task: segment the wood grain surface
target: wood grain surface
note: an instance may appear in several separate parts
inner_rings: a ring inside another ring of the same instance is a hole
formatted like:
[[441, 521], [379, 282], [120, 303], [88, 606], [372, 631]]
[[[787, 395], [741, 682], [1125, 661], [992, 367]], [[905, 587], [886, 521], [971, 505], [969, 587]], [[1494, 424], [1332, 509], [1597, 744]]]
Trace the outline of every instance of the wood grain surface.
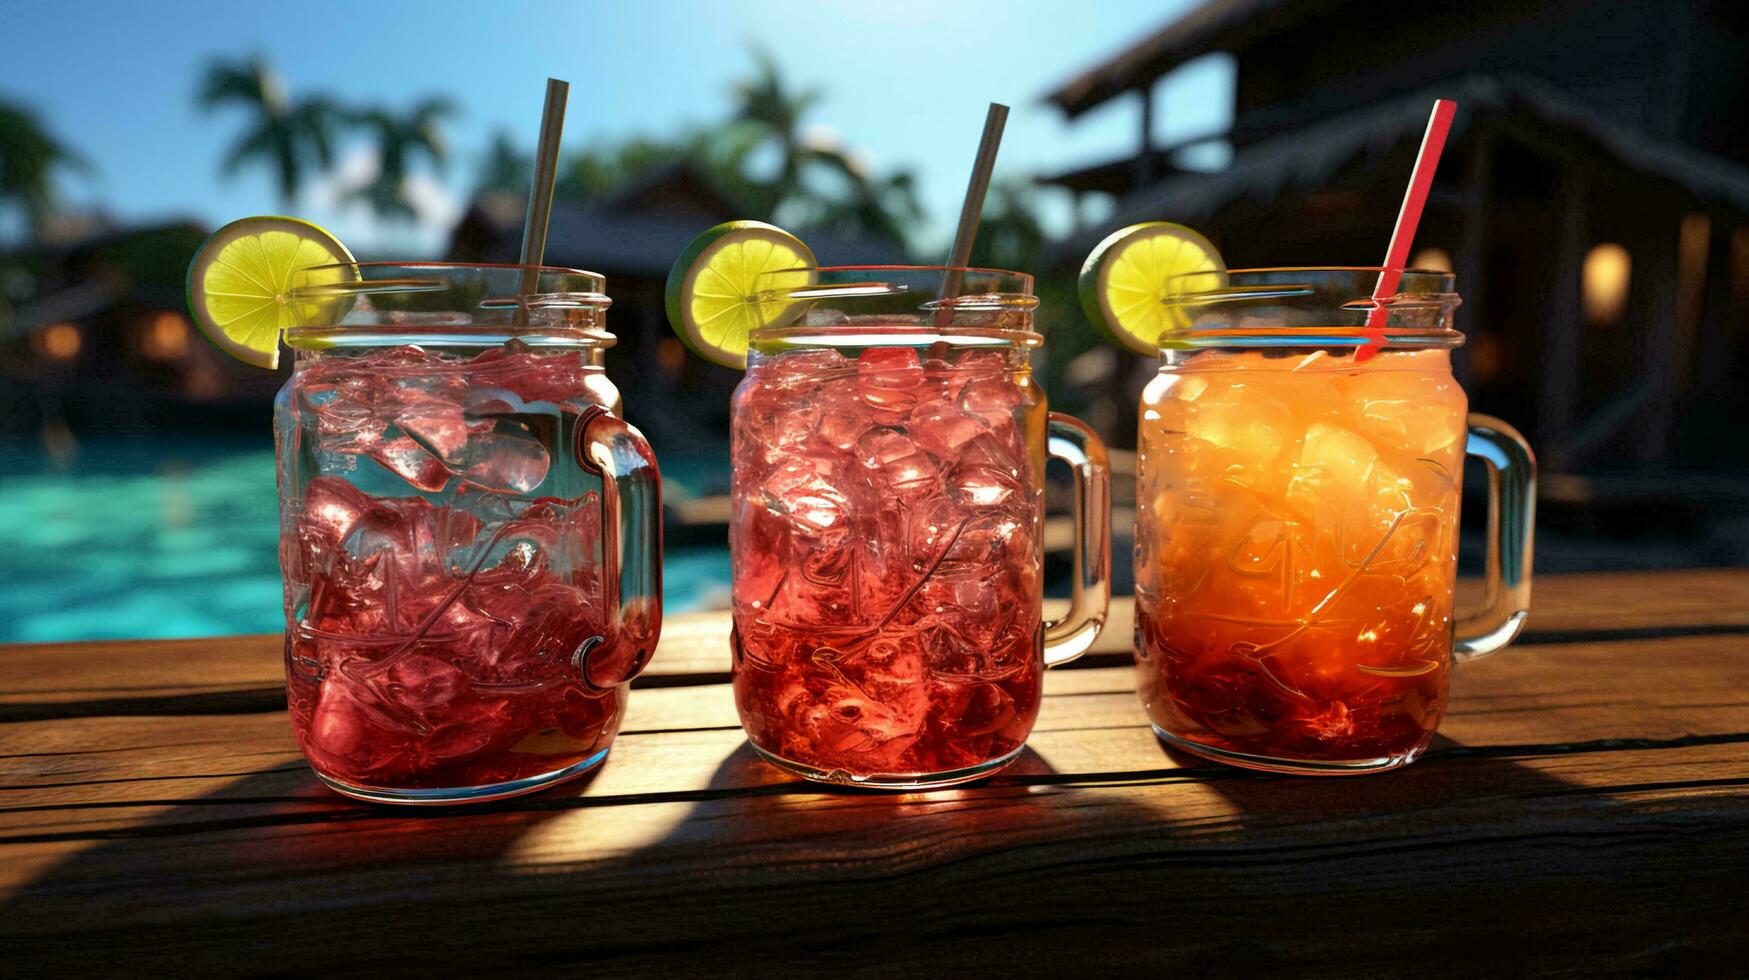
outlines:
[[1267, 777], [1168, 754], [1151, 735], [1125, 666], [1130, 609], [1123, 603], [1086, 666], [1052, 672], [1031, 750], [1005, 774], [970, 787], [911, 795], [829, 790], [785, 778], [744, 748], [726, 681], [723, 615], [671, 616], [650, 674], [638, 682], [613, 757], [592, 776], [541, 795], [484, 807], [413, 811], [358, 804], [322, 790], [300, 761], [282, 710], [278, 638], [0, 647], [0, 961], [7, 974], [510, 972], [576, 964], [612, 975], [839, 974], [1120, 975], [1167, 970], [1194, 975], [1741, 975], [1749, 949], [1749, 571], [1559, 576], [1541, 580], [1526, 642], [1455, 673], [1453, 707], [1429, 756], [1398, 774], [1337, 780]]

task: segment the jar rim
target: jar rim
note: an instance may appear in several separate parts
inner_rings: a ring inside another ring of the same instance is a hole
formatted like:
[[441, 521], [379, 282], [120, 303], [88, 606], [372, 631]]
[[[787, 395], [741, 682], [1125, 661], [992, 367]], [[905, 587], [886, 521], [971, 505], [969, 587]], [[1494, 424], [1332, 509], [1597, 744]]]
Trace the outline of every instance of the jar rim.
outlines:
[[793, 275], [798, 272], [809, 272], [821, 274], [842, 274], [872, 272], [891, 272], [912, 274], [943, 273], [953, 272], [978, 274], [982, 276], [1007, 278], [1014, 280], [1023, 287], [1023, 291], [1030, 294], [1035, 283], [1035, 277], [1027, 273], [993, 267], [890, 263], [874, 264], [843, 264], [839, 265], [796, 267], [768, 271], [760, 274], [757, 279], [761, 280], [772, 277]]
[[[1461, 303], [1451, 271], [1412, 268], [1402, 270], [1394, 293], [1381, 299], [1374, 298], [1378, 277], [1389, 270], [1379, 266], [1283, 266], [1232, 270], [1221, 273], [1221, 285], [1206, 288], [1209, 272], [1191, 273], [1166, 280], [1196, 281], [1200, 288], [1169, 292], [1164, 304], [1177, 324], [1158, 338], [1161, 351], [1216, 347], [1350, 348], [1368, 344], [1391, 348], [1456, 348], [1465, 337], [1451, 326], [1451, 314]], [[1381, 308], [1386, 311], [1386, 323], [1376, 330], [1371, 318]]]
[[435, 269], [460, 271], [470, 269], [493, 270], [532, 270], [585, 277], [598, 281], [604, 288], [606, 279], [602, 274], [572, 267], [538, 264], [466, 262], [438, 260], [398, 261], [371, 260], [333, 263], [310, 267], [310, 271], [316, 271], [346, 268], [374, 269], [380, 268]]
[[483, 348], [519, 340], [531, 346], [607, 347], [616, 341], [600, 322], [610, 304], [604, 275], [561, 266], [433, 261], [394, 262], [390, 261], [334, 263], [310, 268], [311, 273], [341, 273], [334, 281], [314, 283], [290, 290], [289, 301], [302, 321], [284, 330], [287, 346], [303, 349], [421, 344]]
[[767, 354], [802, 348], [839, 347], [928, 347], [940, 344], [956, 347], [1038, 347], [1044, 338], [1032, 328], [1032, 315], [1039, 305], [1032, 275], [1010, 270], [968, 266], [875, 264], [794, 268], [768, 271], [756, 278], [754, 296], [764, 321], [749, 332], [752, 349]]

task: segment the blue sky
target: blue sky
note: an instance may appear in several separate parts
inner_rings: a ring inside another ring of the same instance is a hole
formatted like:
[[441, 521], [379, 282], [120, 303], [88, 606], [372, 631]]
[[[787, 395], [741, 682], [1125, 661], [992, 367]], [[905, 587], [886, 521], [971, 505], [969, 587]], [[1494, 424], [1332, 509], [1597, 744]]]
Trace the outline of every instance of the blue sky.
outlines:
[[[336, 183], [368, 173], [374, 163], [362, 144], [343, 150], [342, 175], [305, 193], [299, 212], [328, 225], [360, 251], [433, 249], [464, 198], [490, 136], [501, 128], [532, 148], [547, 74], [572, 82], [566, 144], [645, 133], [666, 134], [727, 116], [732, 82], [750, 71], [749, 45], [771, 49], [795, 86], [820, 86], [825, 100], [809, 119], [864, 155], [877, 172], [902, 164], [916, 168], [931, 221], [921, 239], [946, 242], [988, 100], [1013, 105], [997, 175], [1050, 172], [1133, 149], [1138, 110], [1126, 100], [1068, 124], [1039, 98], [1057, 84], [1194, 6], [1193, 0], [1110, 0], [1073, 6], [1058, 0], [825, 2], [821, 0], [449, 3], [109, 3], [0, 0], [0, 97], [34, 106], [57, 136], [91, 160], [93, 173], [64, 182], [64, 197], [133, 220], [191, 216], [208, 223], [280, 209], [264, 170], [221, 180], [217, 165], [243, 123], [237, 114], [203, 115], [192, 103], [199, 76], [210, 58], [260, 52], [279, 68], [293, 94], [323, 89], [345, 100], [406, 106], [425, 93], [447, 92], [464, 108], [450, 128], [453, 156], [448, 172], [421, 179], [422, 226], [394, 228], [335, 205]], [[1215, 62], [1185, 67], [1157, 92], [1156, 134], [1169, 142], [1223, 127], [1230, 113], [1228, 68]], [[1067, 215], [1059, 203], [1049, 214], [1060, 227]]]

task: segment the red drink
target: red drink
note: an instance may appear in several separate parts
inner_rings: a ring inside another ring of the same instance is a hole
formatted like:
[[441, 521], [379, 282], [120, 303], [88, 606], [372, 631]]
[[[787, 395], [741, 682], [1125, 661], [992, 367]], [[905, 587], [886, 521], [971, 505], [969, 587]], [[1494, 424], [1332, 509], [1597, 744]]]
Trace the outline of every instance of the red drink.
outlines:
[[652, 647], [659, 617], [659, 580], [652, 566], [660, 538], [619, 524], [657, 512], [654, 466], [640, 437], [611, 414], [619, 399], [601, 369], [601, 348], [612, 339], [591, 327], [601, 282], [588, 274], [544, 269], [540, 286], [565, 302], [552, 313], [511, 303], [480, 300], [527, 290], [520, 267], [360, 266], [340, 287], [360, 296], [344, 326], [297, 328], [289, 334], [298, 362], [276, 405], [289, 709], [299, 746], [320, 777], [344, 793], [389, 802], [447, 802], [513, 795], [580, 773], [602, 760], [621, 722], [629, 679]]
[[[561, 447], [562, 413], [550, 396], [581, 390], [582, 355], [489, 352], [465, 361], [436, 358], [411, 347], [313, 362], [288, 387], [288, 420], [308, 442], [301, 449], [322, 471], [351, 469], [353, 477], [317, 476], [306, 484], [283, 525], [281, 550], [288, 596], [287, 688], [295, 731], [310, 761], [329, 778], [356, 785], [421, 789], [508, 782], [567, 768], [596, 754], [612, 740], [623, 708], [624, 690], [590, 693], [572, 659], [585, 642], [605, 635], [594, 556], [600, 539], [598, 496], [516, 498], [544, 483]], [[380, 483], [397, 478], [436, 497], [365, 493], [359, 473], [374, 470]], [[470, 374], [469, 398], [459, 392], [463, 370]]]
[[1045, 409], [1019, 351], [953, 351], [954, 361], [922, 360], [910, 348], [871, 348], [852, 358], [833, 350], [795, 351], [754, 364], [736, 394], [733, 421], [735, 693], [744, 726], [754, 746], [784, 762], [849, 779], [897, 782], [980, 767], [1018, 752], [1033, 725], [1040, 704], [1041, 643], [1040, 530]]

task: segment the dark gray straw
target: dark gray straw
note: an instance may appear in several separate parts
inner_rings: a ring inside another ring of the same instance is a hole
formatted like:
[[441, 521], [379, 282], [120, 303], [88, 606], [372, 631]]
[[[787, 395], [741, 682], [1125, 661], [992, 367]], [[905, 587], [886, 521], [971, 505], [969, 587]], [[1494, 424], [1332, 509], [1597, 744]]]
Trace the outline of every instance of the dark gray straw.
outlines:
[[[963, 268], [968, 266], [1009, 109], [1005, 104], [991, 103], [988, 109], [974, 165], [965, 195], [953, 245], [947, 261], [948, 268], [938, 298], [941, 302], [936, 313], [936, 326], [946, 326], [952, 321], [952, 307], [949, 302], [959, 294], [963, 280]], [[938, 341], [930, 350], [930, 357], [945, 359], [947, 345]]]

